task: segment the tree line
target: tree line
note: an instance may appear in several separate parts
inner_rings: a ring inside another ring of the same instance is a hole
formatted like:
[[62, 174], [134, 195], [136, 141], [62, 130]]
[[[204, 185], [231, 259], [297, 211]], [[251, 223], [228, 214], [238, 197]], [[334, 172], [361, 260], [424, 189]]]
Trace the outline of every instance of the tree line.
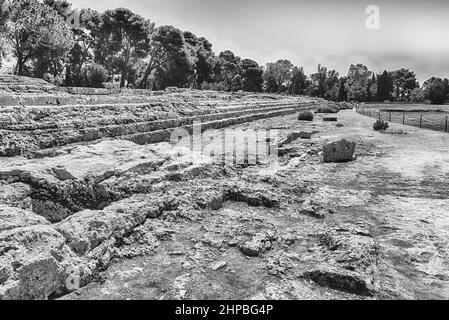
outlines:
[[313, 96], [335, 101], [380, 102], [388, 101], [407, 102], [421, 102], [428, 99], [433, 103], [445, 103], [449, 94], [449, 80], [433, 77], [420, 86], [413, 71], [405, 68], [376, 74], [362, 64], [351, 65], [347, 75], [341, 77], [335, 70], [319, 65], [315, 73], [306, 76], [303, 68], [294, 65], [289, 60], [283, 59], [261, 66], [255, 61], [247, 58], [243, 59], [228, 50], [215, 54], [211, 43], [205, 38], [171, 26], [159, 26], [126, 8], [119, 8], [102, 12], [84, 8], [80, 12], [79, 28], [71, 28], [65, 23], [73, 7], [65, 0], [46, 0], [42, 3], [37, 0], [8, 0], [8, 6], [3, 6], [6, 0], [0, 0], [0, 54], [13, 56], [15, 61], [14, 74], [43, 78], [58, 85], [73, 86], [101, 87], [116, 74], [120, 80], [120, 87], [146, 88], [160, 90], [169, 87], [191, 88], [207, 90], [262, 92]]

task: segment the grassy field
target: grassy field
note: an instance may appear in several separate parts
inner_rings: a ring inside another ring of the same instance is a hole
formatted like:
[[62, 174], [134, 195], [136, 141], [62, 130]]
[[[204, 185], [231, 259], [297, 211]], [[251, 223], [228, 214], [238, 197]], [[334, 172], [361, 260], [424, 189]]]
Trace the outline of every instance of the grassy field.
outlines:
[[438, 131], [449, 131], [448, 125], [449, 109], [449, 105], [412, 104], [389, 104], [364, 104], [359, 107], [358, 112], [367, 116], [384, 120], [391, 122], [401, 123]]

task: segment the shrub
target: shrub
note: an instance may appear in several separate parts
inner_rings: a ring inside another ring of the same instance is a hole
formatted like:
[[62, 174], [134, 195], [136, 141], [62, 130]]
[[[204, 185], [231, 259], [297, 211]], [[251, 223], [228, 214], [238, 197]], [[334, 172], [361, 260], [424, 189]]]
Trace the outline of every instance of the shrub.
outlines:
[[85, 69], [84, 68], [83, 73], [84, 85], [88, 87], [100, 88], [103, 87], [103, 83], [107, 80], [108, 76], [108, 72], [104, 66], [97, 64], [94, 63], [89, 66]]
[[103, 82], [103, 87], [106, 89], [110, 90], [114, 89], [118, 89], [119, 87], [120, 86], [111, 82], [105, 82], [104, 84]]
[[340, 110], [348, 110], [353, 109], [353, 105], [351, 103], [345, 102], [340, 102], [338, 105]]
[[217, 90], [217, 85], [215, 83], [211, 82], [212, 83], [206, 82], [205, 81], [203, 82], [202, 83], [200, 87], [201, 90], [212, 91], [217, 91], [218, 89]]
[[304, 112], [300, 112], [298, 116], [298, 120], [307, 121], [313, 121], [314, 119], [314, 114], [312, 112], [308, 111], [302, 111]]
[[375, 123], [374, 122], [373, 129], [376, 131], [384, 131], [389, 128], [389, 123], [386, 121], [377, 119]]
[[338, 113], [339, 111], [340, 110], [336, 107], [330, 106], [328, 105], [324, 105], [326, 106], [321, 106], [317, 108], [316, 113]]
[[56, 77], [49, 73], [45, 73], [43, 77], [44, 80], [52, 84], [57, 86], [61, 86], [64, 85], [64, 78], [60, 76], [56, 76]]
[[230, 91], [230, 87], [229, 86], [226, 82], [222, 81], [223, 82], [219, 82], [215, 84], [215, 90], [218, 91], [223, 91], [228, 92]]
[[202, 90], [212, 90], [211, 88], [211, 84], [207, 82], [205, 82], [205, 81], [201, 83], [200, 88]]

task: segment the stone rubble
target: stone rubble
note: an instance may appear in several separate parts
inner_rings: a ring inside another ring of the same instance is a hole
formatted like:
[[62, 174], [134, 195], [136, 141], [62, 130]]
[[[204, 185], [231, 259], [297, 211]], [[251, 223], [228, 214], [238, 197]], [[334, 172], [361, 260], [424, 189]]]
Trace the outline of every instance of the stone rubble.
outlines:
[[356, 146], [356, 142], [345, 140], [347, 139], [342, 139], [325, 145], [323, 149], [323, 159], [325, 163], [334, 162], [346, 162], [354, 160], [354, 154]]

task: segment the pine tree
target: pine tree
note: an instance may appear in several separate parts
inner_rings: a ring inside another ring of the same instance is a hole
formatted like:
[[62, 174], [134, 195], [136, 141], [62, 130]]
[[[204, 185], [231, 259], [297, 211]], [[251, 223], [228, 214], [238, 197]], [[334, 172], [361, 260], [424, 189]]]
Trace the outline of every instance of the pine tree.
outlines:
[[371, 86], [371, 80], [369, 80], [367, 86], [367, 102], [372, 102]]
[[393, 82], [391, 74], [385, 70], [382, 74], [378, 76], [378, 82], [377, 80], [378, 90], [378, 94], [377, 92], [378, 100], [381, 102], [391, 99], [391, 95], [393, 90]]
[[340, 84], [338, 96], [337, 100], [340, 102], [347, 101], [347, 94], [345, 88], [345, 84], [346, 82], [344, 78], [341, 78], [340, 80]]

